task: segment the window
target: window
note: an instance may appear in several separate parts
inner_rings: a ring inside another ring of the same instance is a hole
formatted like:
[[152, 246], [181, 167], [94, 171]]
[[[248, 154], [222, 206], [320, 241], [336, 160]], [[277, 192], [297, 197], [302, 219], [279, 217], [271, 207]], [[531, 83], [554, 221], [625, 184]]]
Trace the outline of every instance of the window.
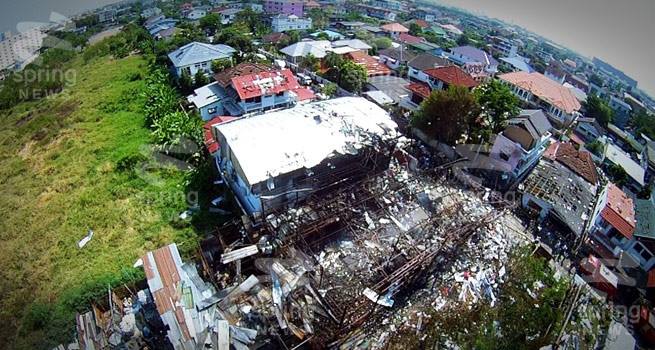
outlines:
[[503, 152], [500, 152], [499, 155], [502, 160], [507, 161], [510, 159], [510, 156], [507, 154]]
[[637, 242], [634, 247], [634, 249], [646, 262], [653, 258], [653, 254], [641, 243]]
[[215, 114], [217, 111], [216, 107], [212, 107], [214, 108], [209, 108], [208, 110], [208, 114]]

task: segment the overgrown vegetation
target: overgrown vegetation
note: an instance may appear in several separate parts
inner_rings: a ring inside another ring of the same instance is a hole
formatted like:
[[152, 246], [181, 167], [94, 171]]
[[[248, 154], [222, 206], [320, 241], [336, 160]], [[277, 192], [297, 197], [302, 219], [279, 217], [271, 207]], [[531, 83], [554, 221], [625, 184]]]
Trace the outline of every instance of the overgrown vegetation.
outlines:
[[[129, 24], [122, 33], [89, 47], [80, 54], [56, 49], [47, 51], [38, 62], [19, 74], [31, 74], [29, 69], [42, 72], [43, 77], [30, 80], [9, 77], [0, 93], [0, 114], [4, 120], [0, 128], [0, 207], [5, 213], [0, 223], [0, 261], [3, 265], [0, 288], [0, 320], [5, 325], [0, 331], [1, 347], [20, 349], [47, 349], [72, 340], [75, 312], [88, 310], [90, 302], [104, 297], [108, 286], [120, 286], [143, 278], [142, 270], [130, 267], [145, 252], [176, 241], [185, 256], [195, 254], [199, 232], [212, 224], [210, 217], [201, 212], [189, 223], [177, 216], [189, 207], [208, 202], [213, 190], [210, 186], [211, 169], [201, 166], [204, 152], [199, 146], [201, 138], [201, 122], [199, 117], [181, 112], [178, 94], [172, 86], [167, 73], [157, 68], [157, 51], [150, 37], [139, 27]], [[91, 228], [94, 232], [93, 240], [80, 250], [76, 244]], [[46, 98], [33, 92], [51, 85], [58, 88]], [[55, 72], [73, 72], [58, 81]]]

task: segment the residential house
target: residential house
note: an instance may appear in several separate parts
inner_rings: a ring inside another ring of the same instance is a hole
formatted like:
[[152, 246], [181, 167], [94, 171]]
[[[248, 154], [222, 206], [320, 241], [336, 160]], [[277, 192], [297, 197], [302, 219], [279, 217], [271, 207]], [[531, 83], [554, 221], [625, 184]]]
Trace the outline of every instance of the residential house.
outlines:
[[538, 213], [541, 220], [549, 218], [567, 228], [577, 237], [584, 233], [592, 215], [599, 181], [597, 170], [589, 152], [577, 150], [571, 143], [556, 142], [549, 146], [542, 159], [528, 176], [519, 186], [519, 191], [522, 195], [522, 206]]
[[545, 70], [544, 74], [547, 78], [551, 79], [559, 84], [563, 84], [568, 74], [563, 68], [557, 61], [551, 61]]
[[544, 110], [551, 121], [558, 127], [563, 127], [569, 125], [579, 113], [581, 105], [575, 96], [570, 90], [537, 72], [530, 73], [524, 72], [513, 72], [499, 75], [498, 78], [502, 82], [508, 84], [515, 95], [519, 97], [524, 103], [532, 108], [538, 108]]
[[171, 29], [175, 27], [178, 21], [174, 19], [163, 18], [158, 20], [157, 20], [145, 25], [146, 31], [147, 29], [151, 36], [156, 37], [161, 34], [162, 31]]
[[354, 6], [354, 10], [367, 16], [375, 18], [386, 21], [396, 21], [397, 11], [391, 9], [373, 6], [370, 6], [366, 4], [358, 4]]
[[491, 51], [499, 56], [504, 57], [514, 57], [518, 55], [518, 45], [511, 40], [503, 37], [494, 36], [490, 38], [491, 44]]
[[273, 70], [266, 66], [255, 64], [245, 63], [228, 69], [215, 75], [216, 81], [195, 90], [193, 94], [187, 97], [188, 101], [198, 109], [203, 120], [207, 121], [217, 116], [240, 116], [246, 114], [260, 113], [268, 110], [291, 106], [300, 101], [314, 99], [313, 92], [301, 86], [294, 75], [289, 69]]
[[330, 30], [321, 30], [310, 34], [311, 38], [317, 39], [318, 36], [322, 36], [327, 37], [329, 41], [341, 40], [345, 39], [345, 36], [341, 33]]
[[353, 51], [355, 52], [350, 52], [344, 55], [345, 58], [351, 60], [359, 65], [364, 67], [367, 73], [368, 77], [379, 76], [386, 76], [391, 74], [391, 70], [385, 65], [379, 62], [376, 59], [361, 51]]
[[98, 14], [98, 21], [103, 24], [112, 23], [116, 21], [116, 10], [114, 9], [108, 9], [106, 10], [100, 11]]
[[146, 19], [154, 16], [160, 15], [162, 12], [158, 7], [152, 7], [150, 8], [144, 9], [141, 14], [141, 17]]
[[401, 100], [409, 95], [409, 91], [406, 87], [410, 82], [398, 76], [375, 76], [369, 78], [367, 81], [366, 88], [369, 92], [378, 91], [383, 93], [392, 100], [391, 104], [398, 104]]
[[497, 73], [499, 64], [498, 61], [486, 52], [477, 48], [470, 46], [459, 46], [451, 49], [448, 58], [456, 64], [460, 66], [468, 73], [479, 81], [481, 81]]
[[402, 44], [417, 44], [427, 42], [424, 38], [415, 36], [405, 33], [400, 33], [397, 38], [397, 41]]
[[513, 72], [521, 71], [529, 73], [535, 72], [535, 70], [529, 63], [529, 59], [518, 55], [510, 57], [500, 57], [501, 63], [500, 68], [506, 71]]
[[609, 106], [614, 112], [612, 123], [623, 129], [627, 124], [629, 120], [632, 109], [631, 105], [622, 100], [622, 99], [615, 96], [610, 96]]
[[604, 164], [607, 168], [612, 165], [619, 166], [624, 169], [628, 176], [628, 182], [626, 185], [628, 188], [636, 193], [640, 191], [645, 185], [645, 171], [644, 167], [633, 159], [628, 154], [612, 143], [608, 142], [605, 148], [604, 160]]
[[605, 135], [605, 130], [598, 122], [595, 118], [578, 118], [576, 126], [574, 132], [581, 138], [584, 143], [589, 143], [599, 139], [600, 137]]
[[643, 113], [647, 112], [647, 109], [643, 102], [626, 92], [624, 94], [624, 102], [630, 105], [632, 112], [637, 113]]
[[269, 14], [293, 15], [299, 18], [303, 16], [304, 12], [304, 0], [265, 0], [264, 5], [264, 11]]
[[635, 205], [632, 199], [616, 185], [609, 182], [602, 190], [591, 221], [590, 236], [596, 243], [591, 245], [601, 257], [608, 259], [625, 257], [624, 252], [629, 254], [633, 261], [645, 271], [650, 270], [655, 264], [655, 256], [651, 250], [645, 245], [635, 235], [636, 224]]
[[309, 18], [302, 18], [298, 16], [294, 15], [281, 14], [274, 16], [271, 20], [271, 28], [273, 32], [283, 32], [293, 30], [308, 30], [312, 28], [312, 19], [308, 17]]
[[407, 63], [408, 69], [408, 76], [411, 82], [420, 82], [427, 83], [429, 78], [425, 71], [429, 69], [434, 68], [449, 66], [453, 65], [450, 61], [445, 58], [426, 53], [418, 55], [412, 59]]
[[506, 164], [508, 171], [501, 175], [504, 183], [509, 183], [515, 180], [520, 181], [538, 162], [548, 146], [551, 135], [550, 131], [552, 126], [545, 115], [541, 110], [522, 110], [519, 115], [508, 120], [508, 124], [506, 128], [496, 136], [489, 157], [495, 160]]
[[392, 47], [385, 49], [379, 51], [378, 54], [380, 62], [384, 64], [388, 67], [392, 69], [396, 70], [405, 65], [411, 60], [417, 56], [412, 51], [407, 49], [404, 45], [401, 45], [397, 47]]
[[423, 71], [427, 78], [427, 83], [419, 82], [414, 82], [409, 84], [410, 95], [401, 101], [400, 106], [410, 110], [416, 110], [423, 100], [429, 96], [433, 90], [442, 90], [447, 89], [451, 85], [464, 87], [468, 89], [472, 89], [480, 84], [472, 78], [472, 77], [457, 66], [447, 66], [443, 67], [431, 68]]
[[311, 54], [314, 58], [322, 59], [330, 52], [340, 55], [344, 55], [350, 53], [359, 52], [366, 54], [371, 47], [363, 41], [356, 39], [351, 39], [349, 40], [342, 40], [331, 42], [327, 40], [307, 40], [296, 43], [286, 47], [280, 50], [281, 53], [285, 54], [286, 60], [294, 64], [298, 64], [301, 63], [303, 58]]
[[397, 23], [390, 23], [383, 25], [379, 27], [390, 36], [393, 38], [398, 38], [400, 34], [408, 34], [410, 30], [401, 24]]
[[650, 274], [655, 274], [652, 272], [653, 264], [653, 257], [655, 253], [655, 196], [651, 195], [649, 199], [636, 199], [635, 204], [636, 228], [635, 226], [634, 236], [639, 243], [643, 246], [643, 248], [636, 245], [632, 247], [632, 253], [636, 253], [640, 256], [637, 257], [643, 269], [650, 272]]
[[219, 11], [218, 12], [219, 15], [221, 20], [221, 24], [226, 25], [233, 23], [239, 13], [243, 11], [243, 9], [239, 8], [226, 8], [228, 9], [223, 9]]
[[583, 77], [578, 75], [572, 74], [567, 74], [565, 80], [565, 82], [570, 84], [574, 86], [582, 91], [586, 93], [589, 91], [589, 82]]
[[396, 125], [385, 110], [362, 97], [344, 97], [296, 106], [292, 108], [218, 124], [212, 130], [220, 147], [215, 159], [221, 175], [232, 190], [239, 204], [255, 223], [261, 222], [270, 212], [301, 201], [318, 189], [325, 189], [365, 175], [378, 173], [387, 169], [397, 136]]
[[229, 46], [221, 44], [209, 44], [197, 42], [193, 42], [179, 48], [168, 55], [169, 58], [173, 65], [175, 76], [180, 77], [185, 72], [193, 77], [197, 72], [211, 73], [211, 63], [215, 60], [226, 59], [231, 60], [236, 50]]
[[287, 34], [277, 32], [279, 33], [273, 33], [267, 34], [262, 37], [262, 42], [268, 44], [277, 44], [281, 42], [289, 42], [287, 41], [291, 39], [290, 38]]
[[198, 20], [206, 16], [207, 15], [207, 11], [203, 9], [194, 9], [184, 16], [188, 19], [194, 21], [194, 20]]
[[653, 179], [655, 179], [655, 141], [647, 141], [647, 142], [642, 151], [642, 155], [641, 156], [644, 163], [646, 170], [646, 176], [645, 181], [652, 185]]
[[462, 35], [463, 33], [463, 31], [454, 25], [450, 24], [440, 24], [439, 26], [446, 31], [452, 35], [456, 37]]
[[340, 22], [336, 22], [335, 27], [336, 29], [350, 32], [358, 30], [363, 27], [366, 26], [366, 23], [357, 21], [338, 21]]

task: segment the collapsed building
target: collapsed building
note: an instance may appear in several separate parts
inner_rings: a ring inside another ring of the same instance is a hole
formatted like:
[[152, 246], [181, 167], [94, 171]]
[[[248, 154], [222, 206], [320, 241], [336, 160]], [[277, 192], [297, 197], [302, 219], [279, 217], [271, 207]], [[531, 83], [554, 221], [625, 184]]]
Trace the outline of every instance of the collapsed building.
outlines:
[[366, 99], [357, 97], [345, 97], [302, 105], [288, 109], [213, 125], [212, 133], [220, 147], [214, 159], [224, 181], [228, 183], [243, 210], [257, 223], [275, 210], [301, 201], [311, 193], [355, 180], [369, 174], [375, 174], [387, 169], [398, 135], [396, 131], [397, 126], [386, 111]]

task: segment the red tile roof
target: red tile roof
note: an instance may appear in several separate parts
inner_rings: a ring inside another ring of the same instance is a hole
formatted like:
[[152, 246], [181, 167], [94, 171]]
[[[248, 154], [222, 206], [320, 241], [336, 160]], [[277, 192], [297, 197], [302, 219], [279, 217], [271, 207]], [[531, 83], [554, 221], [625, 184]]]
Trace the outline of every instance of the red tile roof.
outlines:
[[213, 154], [219, 150], [220, 146], [218, 142], [215, 138], [213, 132], [213, 126], [236, 119], [239, 117], [223, 116], [217, 116], [210, 120], [205, 123], [203, 127], [204, 138], [204, 142], [206, 147], [210, 154]]
[[241, 100], [252, 98], [265, 95], [270, 95], [301, 88], [296, 78], [288, 68], [282, 70], [261, 72], [242, 76], [233, 77], [231, 80], [231, 85], [238, 94]]
[[476, 81], [468, 74], [460, 68], [456, 66], [448, 66], [444, 67], [439, 67], [430, 69], [423, 71], [428, 75], [434, 78], [442, 81], [447, 84], [452, 85], [461, 86], [465, 87], [470, 88], [477, 86], [478, 82]]
[[526, 72], [514, 72], [500, 75], [499, 74], [498, 78], [511, 84], [519, 87], [530, 92], [541, 99], [546, 101], [551, 104], [569, 114], [579, 110], [581, 106], [579, 102], [571, 90], [556, 82], [537, 72], [530, 73]]
[[413, 22], [416, 23], [419, 27], [423, 28], [427, 28], [430, 27], [429, 23], [427, 21], [419, 19], [417, 19]]
[[[655, 287], [655, 268], [652, 268], [648, 273], [647, 283], [647, 287], [650, 288], [651, 288]], [[644, 308], [643, 310], [642, 308], [642, 314], [644, 310]], [[646, 310], [647, 313], [647, 309], [645, 309]]]
[[311, 100], [315, 98], [315, 94], [314, 93], [311, 89], [303, 87], [293, 90], [297, 97], [297, 101], [300, 101]]
[[627, 238], [631, 240], [636, 226], [634, 204], [631, 198], [626, 195], [622, 190], [610, 182], [608, 185], [607, 199], [607, 203], [601, 212], [601, 217], [613, 227]]
[[224, 88], [228, 86], [231, 82], [232, 78], [247, 75], [273, 70], [272, 68], [264, 64], [244, 62], [237, 65], [233, 67], [228, 68], [214, 75], [214, 79]]
[[379, 28], [387, 32], [398, 32], [405, 33], [409, 32], [409, 29], [402, 25], [403, 24], [395, 23], [391, 23], [383, 25]]
[[430, 97], [429, 96], [431, 92], [430, 88], [427, 84], [419, 82], [414, 82], [410, 84], [407, 87], [411, 92], [416, 94], [424, 98]]
[[345, 55], [347, 59], [349, 59], [360, 65], [364, 66], [366, 70], [369, 77], [372, 76], [388, 75], [392, 72], [387, 66], [377, 61], [376, 59], [361, 51], [354, 51], [356, 52], [351, 52]]
[[398, 40], [404, 43], [411, 44], [416, 44], [420, 43], [425, 42], [425, 38], [417, 37], [406, 33], [402, 33], [398, 35]]
[[545, 157], [558, 161], [575, 173], [594, 185], [598, 184], [598, 175], [597, 170], [590, 153], [588, 151], [578, 150], [570, 143], [558, 142], [551, 144], [544, 154]]

